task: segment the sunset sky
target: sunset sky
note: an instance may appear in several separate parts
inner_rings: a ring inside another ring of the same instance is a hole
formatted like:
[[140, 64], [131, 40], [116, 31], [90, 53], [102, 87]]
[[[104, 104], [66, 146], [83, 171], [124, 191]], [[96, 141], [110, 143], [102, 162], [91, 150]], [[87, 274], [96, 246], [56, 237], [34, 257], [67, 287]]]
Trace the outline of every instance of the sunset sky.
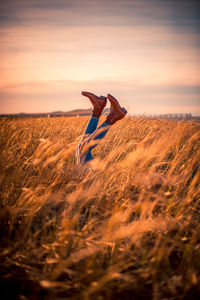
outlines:
[[87, 99], [80, 94], [83, 89], [100, 95], [113, 94], [131, 114], [188, 113], [200, 116], [200, 2], [191, 0], [0, 0], [0, 113], [37, 112], [49, 112], [59, 110], [66, 111], [81, 108], [89, 108], [90, 104]]

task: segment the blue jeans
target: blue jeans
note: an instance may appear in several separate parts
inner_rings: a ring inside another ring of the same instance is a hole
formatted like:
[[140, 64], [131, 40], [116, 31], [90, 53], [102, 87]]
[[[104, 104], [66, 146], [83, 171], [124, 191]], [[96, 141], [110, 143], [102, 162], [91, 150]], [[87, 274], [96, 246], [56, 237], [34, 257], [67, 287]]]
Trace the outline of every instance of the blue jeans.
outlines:
[[94, 159], [93, 158], [91, 151], [97, 146], [100, 141], [106, 134], [111, 126], [107, 123], [106, 122], [102, 123], [100, 127], [97, 129], [99, 118], [93, 117], [92, 115], [91, 119], [90, 119], [83, 137], [80, 142], [76, 150], [77, 162], [79, 164], [84, 164]]

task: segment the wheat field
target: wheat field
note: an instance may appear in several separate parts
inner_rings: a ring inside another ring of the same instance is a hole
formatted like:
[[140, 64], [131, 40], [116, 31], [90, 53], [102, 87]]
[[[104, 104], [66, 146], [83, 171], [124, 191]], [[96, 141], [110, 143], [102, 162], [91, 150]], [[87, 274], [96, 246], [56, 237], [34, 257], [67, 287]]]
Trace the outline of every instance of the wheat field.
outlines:
[[1, 245], [0, 249], [1, 299], [81, 299], [88, 300], [119, 299], [152, 300], [165, 299], [200, 299], [200, 123], [193, 121], [178, 121], [128, 117], [114, 125], [93, 152], [95, 159], [90, 166], [81, 166], [76, 163], [75, 150], [87, 124], [89, 117], [0, 119], [0, 223]]

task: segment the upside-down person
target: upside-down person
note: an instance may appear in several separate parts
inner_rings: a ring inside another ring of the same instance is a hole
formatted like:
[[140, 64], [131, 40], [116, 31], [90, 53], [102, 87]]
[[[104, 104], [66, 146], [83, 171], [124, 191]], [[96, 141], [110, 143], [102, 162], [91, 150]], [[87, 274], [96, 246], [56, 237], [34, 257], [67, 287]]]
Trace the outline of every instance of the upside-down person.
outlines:
[[[121, 107], [119, 103], [116, 98], [109, 94], [108, 94], [106, 99], [106, 97], [102, 96], [98, 97], [98, 96], [92, 93], [83, 91], [82, 95], [89, 98], [93, 106], [92, 111], [92, 115], [90, 119], [85, 132], [76, 150], [77, 160], [78, 164], [85, 164], [93, 160], [93, 157], [91, 151], [97, 146], [99, 142], [106, 134], [112, 125], [122, 118], [124, 118], [127, 112], [125, 108]], [[98, 122], [103, 110], [107, 104], [107, 97], [111, 105], [110, 108], [110, 112], [107, 116], [105, 122], [104, 121], [98, 129], [97, 128]]]

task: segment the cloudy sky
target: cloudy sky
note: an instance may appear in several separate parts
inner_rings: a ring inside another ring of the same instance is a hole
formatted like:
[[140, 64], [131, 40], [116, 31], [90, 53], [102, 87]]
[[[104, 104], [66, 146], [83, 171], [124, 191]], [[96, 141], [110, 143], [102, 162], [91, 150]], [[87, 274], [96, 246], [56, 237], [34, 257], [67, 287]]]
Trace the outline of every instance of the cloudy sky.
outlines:
[[0, 7], [0, 113], [35, 112], [49, 112], [57, 110], [65, 111], [80, 108], [89, 108], [90, 104], [85, 97], [81, 96], [81, 90], [87, 90], [100, 95], [113, 94], [131, 114], [174, 113], [191, 113], [195, 115], [200, 115], [200, 2], [191, 0], [23, 0], [0, 0]]

